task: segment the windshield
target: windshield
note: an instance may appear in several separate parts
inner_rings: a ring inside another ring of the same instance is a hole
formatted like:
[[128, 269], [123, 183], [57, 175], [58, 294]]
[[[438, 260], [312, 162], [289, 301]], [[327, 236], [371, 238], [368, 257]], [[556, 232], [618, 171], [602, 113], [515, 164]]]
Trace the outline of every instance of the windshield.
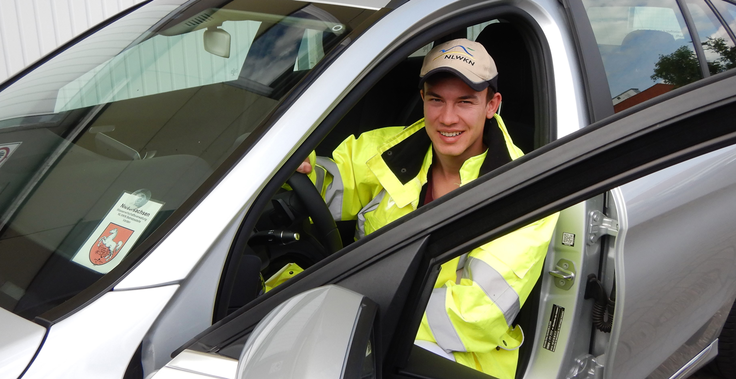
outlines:
[[0, 92], [0, 306], [26, 318], [34, 317], [72, 297], [118, 265], [139, 244], [168, 218], [269, 114], [290, 91], [354, 27], [374, 11], [352, 7], [270, 0], [266, 1], [214, 1], [188, 2], [186, 6], [152, 3], [134, 11], [60, 53]]

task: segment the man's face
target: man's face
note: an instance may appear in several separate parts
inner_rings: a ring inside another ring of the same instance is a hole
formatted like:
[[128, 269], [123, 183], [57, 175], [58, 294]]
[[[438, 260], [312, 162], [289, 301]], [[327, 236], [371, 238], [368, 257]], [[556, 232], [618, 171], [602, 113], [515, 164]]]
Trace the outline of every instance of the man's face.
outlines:
[[435, 155], [463, 162], [470, 157], [481, 154], [485, 149], [482, 138], [485, 119], [493, 117], [501, 101], [501, 94], [495, 93], [491, 99], [487, 99], [488, 90], [477, 92], [464, 83], [461, 79], [455, 76], [448, 76], [439, 79], [430, 84], [426, 82], [421, 94], [423, 100], [426, 130], [433, 144]]

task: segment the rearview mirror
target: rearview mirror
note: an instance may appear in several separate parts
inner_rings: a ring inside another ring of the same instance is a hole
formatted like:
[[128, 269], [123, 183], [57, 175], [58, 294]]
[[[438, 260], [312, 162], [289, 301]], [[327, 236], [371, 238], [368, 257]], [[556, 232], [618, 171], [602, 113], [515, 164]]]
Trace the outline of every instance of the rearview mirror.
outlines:
[[229, 58], [230, 54], [230, 50], [231, 36], [228, 32], [217, 27], [209, 27], [204, 33], [204, 38], [203, 36], [205, 50], [210, 53], [225, 58]]

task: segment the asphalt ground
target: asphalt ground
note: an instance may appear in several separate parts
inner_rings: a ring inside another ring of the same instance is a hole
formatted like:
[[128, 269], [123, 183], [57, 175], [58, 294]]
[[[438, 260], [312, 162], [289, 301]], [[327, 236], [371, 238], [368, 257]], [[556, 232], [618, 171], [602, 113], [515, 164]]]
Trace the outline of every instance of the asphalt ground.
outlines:
[[717, 376], [706, 372], [702, 372], [705, 370], [701, 370], [690, 377], [692, 379], [727, 379], [720, 376]]
[[700, 370], [691, 376], [689, 377], [692, 379], [729, 379], [716, 375], [715, 375], [709, 372], [708, 368], [707, 367]]

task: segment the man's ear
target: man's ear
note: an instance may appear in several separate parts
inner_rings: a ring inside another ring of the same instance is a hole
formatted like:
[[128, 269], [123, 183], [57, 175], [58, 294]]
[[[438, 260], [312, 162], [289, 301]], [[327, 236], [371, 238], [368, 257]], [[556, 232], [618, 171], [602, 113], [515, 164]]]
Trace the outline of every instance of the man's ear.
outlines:
[[420, 96], [423, 102], [424, 100], [424, 96], [423, 89], [420, 89], [419, 92], [420, 92]]
[[488, 119], [493, 118], [494, 114], [497, 112], [500, 106], [502, 99], [501, 94], [497, 92], [496, 92], [488, 102], [487, 107], [487, 111], [486, 118]]

